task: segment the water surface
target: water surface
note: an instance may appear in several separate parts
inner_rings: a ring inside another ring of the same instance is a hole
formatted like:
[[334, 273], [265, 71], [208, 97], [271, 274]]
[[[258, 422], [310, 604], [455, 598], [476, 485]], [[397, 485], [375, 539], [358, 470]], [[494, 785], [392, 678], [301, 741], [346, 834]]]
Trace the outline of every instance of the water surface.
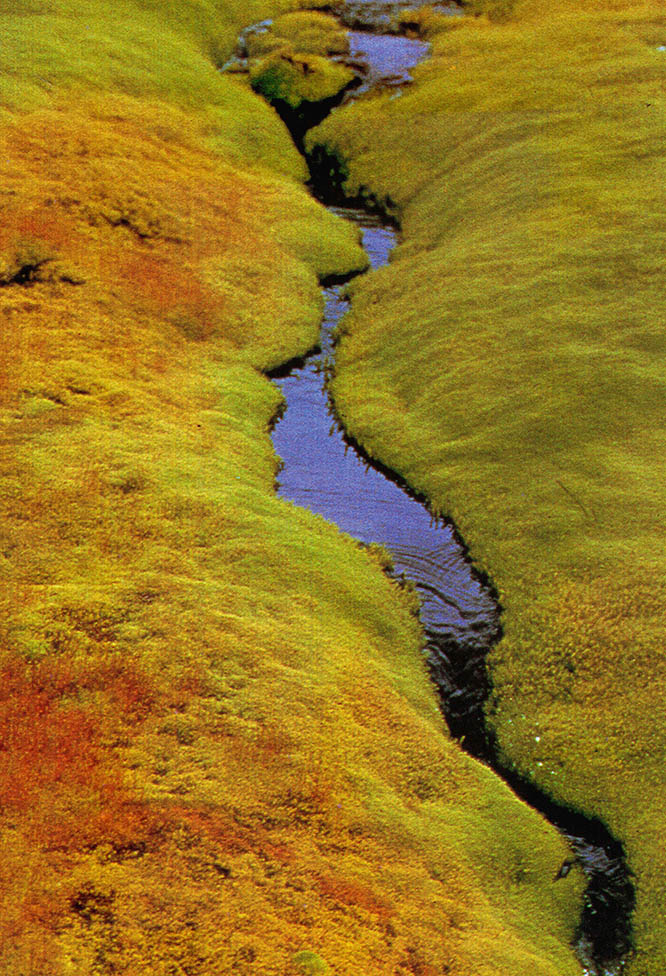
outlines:
[[[333, 415], [326, 389], [326, 368], [334, 355], [333, 332], [348, 308], [344, 284], [325, 288], [326, 310], [320, 338], [321, 350], [285, 376], [275, 378], [285, 397], [288, 407], [272, 433], [275, 448], [285, 465], [278, 479], [278, 493], [336, 523], [344, 531], [364, 542], [384, 544], [392, 553], [396, 575], [404, 575], [415, 583], [421, 599], [421, 618], [426, 630], [458, 643], [486, 643], [498, 634], [498, 607], [491, 593], [475, 573], [451, 525], [433, 519], [427, 508], [383, 472], [369, 465], [348, 442]], [[373, 270], [386, 264], [397, 239], [397, 230], [361, 209], [336, 207], [335, 212], [355, 222], [360, 227]]]

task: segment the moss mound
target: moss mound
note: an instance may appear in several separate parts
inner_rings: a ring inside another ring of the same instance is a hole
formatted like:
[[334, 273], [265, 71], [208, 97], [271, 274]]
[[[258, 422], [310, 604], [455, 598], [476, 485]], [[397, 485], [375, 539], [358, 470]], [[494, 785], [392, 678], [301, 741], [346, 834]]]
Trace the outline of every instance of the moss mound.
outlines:
[[354, 79], [356, 74], [344, 65], [334, 63], [316, 55], [293, 53], [288, 50], [281, 49], [270, 54], [251, 67], [250, 76], [252, 87], [271, 103], [281, 102], [296, 110], [306, 103], [311, 104], [330, 101], [341, 95]]
[[248, 37], [248, 54], [252, 58], [280, 48], [288, 48], [301, 54], [311, 54], [323, 57], [347, 54], [349, 50], [349, 42], [346, 32], [335, 18], [315, 11], [305, 11], [286, 14], [274, 19], [267, 31]]

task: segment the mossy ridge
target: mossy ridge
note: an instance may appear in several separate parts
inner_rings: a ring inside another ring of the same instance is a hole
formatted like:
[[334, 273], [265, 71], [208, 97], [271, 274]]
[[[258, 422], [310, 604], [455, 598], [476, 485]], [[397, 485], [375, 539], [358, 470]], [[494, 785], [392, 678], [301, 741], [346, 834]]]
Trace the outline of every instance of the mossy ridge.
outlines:
[[17, 0], [10, 11], [0, 13], [3, 44], [0, 53], [0, 110], [19, 114], [52, 106], [57, 98], [65, 110], [78, 100], [110, 93], [138, 98], [142, 104], [163, 103], [200, 117], [203, 131], [208, 130], [210, 145], [227, 160], [235, 160], [245, 166], [255, 161], [299, 178], [304, 174], [303, 163], [267, 107], [259, 107], [249, 93], [221, 80], [217, 69], [230, 54], [245, 16], [257, 20], [290, 7], [288, 0], [228, 0], [188, 0], [183, 4], [168, 0], [94, 0], [58, 0], [48, 5]]
[[663, 195], [658, 156], [664, 21], [654, 2], [552, 3], [518, 2], [509, 19], [501, 23], [482, 16], [440, 24], [431, 61], [416, 70], [416, 86], [397, 100], [375, 99], [338, 112], [309, 137], [309, 146], [322, 145], [344, 160], [351, 195], [366, 187], [379, 199], [390, 197], [400, 209], [405, 240], [389, 267], [355, 284], [353, 307], [338, 354], [333, 395], [352, 436], [453, 516], [478, 565], [491, 573], [504, 607], [505, 638], [491, 656], [496, 697], [490, 715], [506, 758], [559, 799], [601, 816], [624, 842], [637, 879], [636, 954], [631, 972], [660, 974], [665, 966], [666, 926], [662, 892], [663, 850], [656, 837], [665, 799], [662, 758], [666, 747], [663, 716], [663, 546], [658, 531], [664, 504], [663, 447], [664, 382], [657, 363], [664, 346], [659, 314], [660, 201]]

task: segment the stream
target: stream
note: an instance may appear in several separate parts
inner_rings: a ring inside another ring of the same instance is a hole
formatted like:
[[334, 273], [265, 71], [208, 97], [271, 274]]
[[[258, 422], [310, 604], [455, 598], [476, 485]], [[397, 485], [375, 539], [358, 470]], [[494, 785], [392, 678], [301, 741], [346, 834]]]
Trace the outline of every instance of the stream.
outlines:
[[[588, 881], [576, 948], [586, 976], [620, 976], [631, 949], [631, 916], [635, 897], [622, 847], [601, 823], [560, 806], [500, 762], [495, 742], [485, 723], [484, 705], [492, 689], [485, 662], [488, 651], [501, 638], [501, 610], [491, 583], [476, 571], [452, 523], [432, 517], [425, 499], [416, 496], [399, 477], [365, 455], [341, 428], [327, 392], [326, 378], [334, 364], [336, 328], [349, 307], [344, 281], [323, 286], [326, 305], [318, 350], [270, 375], [286, 399], [286, 409], [272, 432], [274, 447], [284, 464], [277, 483], [279, 494], [337, 524], [340, 529], [365, 543], [381, 543], [392, 553], [394, 577], [411, 581], [419, 595], [427, 661], [450, 732], [468, 752], [496, 771], [522, 799], [538, 810], [565, 835], [572, 849], [572, 860], [564, 863], [557, 878], [565, 876], [572, 861], [578, 860]], [[344, 96], [345, 103], [390, 88], [398, 98], [413, 69], [430, 50], [424, 41], [392, 33], [398, 12], [427, 4], [414, 0], [348, 0], [335, 14], [349, 30], [350, 53], [346, 60], [359, 71], [358, 84]], [[401, 236], [398, 225], [378, 207], [344, 199], [339, 182], [330, 179], [331, 161], [311, 159], [311, 191], [331, 210], [359, 227], [372, 270], [385, 266]], [[235, 70], [247, 65], [246, 37], [267, 30], [270, 21], [245, 29], [234, 62]], [[299, 149], [309, 120], [302, 120], [294, 137]], [[440, 13], [456, 16], [458, 8], [432, 3]]]

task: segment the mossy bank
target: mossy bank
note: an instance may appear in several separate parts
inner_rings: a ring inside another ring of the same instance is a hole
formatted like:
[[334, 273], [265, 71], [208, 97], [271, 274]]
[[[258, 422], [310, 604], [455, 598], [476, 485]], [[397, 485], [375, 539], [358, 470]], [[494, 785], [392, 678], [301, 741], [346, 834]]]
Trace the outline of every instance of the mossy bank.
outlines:
[[487, 712], [505, 760], [557, 799], [603, 820], [625, 845], [637, 888], [633, 974], [661, 974], [666, 966], [666, 911], [663, 900], [664, 718], [664, 438], [663, 317], [660, 311], [664, 171], [659, 152], [663, 124], [664, 18], [654, 2], [524, 2], [478, 5], [461, 19], [425, 18], [434, 57], [415, 72], [416, 85], [399, 98], [379, 97], [338, 112], [308, 137], [308, 146], [340, 159], [348, 193], [369, 192], [398, 211], [405, 236], [391, 266], [358, 282], [338, 353], [333, 395], [344, 424], [364, 448], [429, 496], [435, 509], [452, 515], [480, 568], [489, 573], [500, 593], [505, 635], [490, 659], [494, 693]]
[[2, 651], [0, 659], [0, 969], [13, 975], [294, 973], [304, 972], [574, 976], [581, 971], [571, 948], [584, 883], [577, 870], [553, 880], [568, 852], [561, 839], [488, 771], [465, 757], [447, 735], [420, 654], [420, 637], [409, 598], [384, 575], [380, 560], [322, 521], [275, 498], [276, 463], [267, 432], [280, 398], [263, 373], [315, 343], [323, 304], [317, 280], [366, 266], [354, 232], [311, 200], [303, 188], [304, 166], [276, 115], [244, 83], [219, 75], [242, 25], [285, 10], [278, 2], [17, 2], [1, 14], [3, 223], [0, 233], [0, 313], [2, 317]]

